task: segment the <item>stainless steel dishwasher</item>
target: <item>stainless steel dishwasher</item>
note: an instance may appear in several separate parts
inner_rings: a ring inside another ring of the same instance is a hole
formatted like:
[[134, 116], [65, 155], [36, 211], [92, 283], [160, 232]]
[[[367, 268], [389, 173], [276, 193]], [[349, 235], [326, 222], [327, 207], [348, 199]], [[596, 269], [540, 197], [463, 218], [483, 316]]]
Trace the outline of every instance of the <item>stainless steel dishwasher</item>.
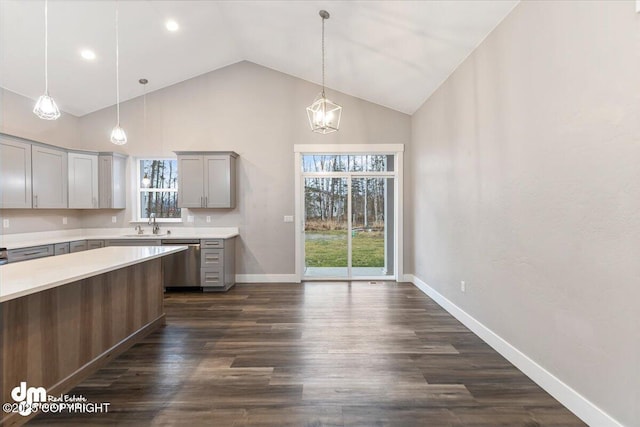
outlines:
[[196, 239], [169, 239], [160, 241], [162, 246], [188, 246], [188, 249], [162, 258], [164, 285], [165, 288], [172, 288], [201, 287], [200, 278], [200, 240]]

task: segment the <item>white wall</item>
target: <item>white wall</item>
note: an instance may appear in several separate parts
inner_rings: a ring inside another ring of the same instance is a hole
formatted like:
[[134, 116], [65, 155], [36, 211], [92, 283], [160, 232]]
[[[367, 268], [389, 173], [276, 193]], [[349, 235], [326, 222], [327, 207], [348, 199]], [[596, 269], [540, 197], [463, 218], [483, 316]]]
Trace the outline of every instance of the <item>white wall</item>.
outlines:
[[[238, 207], [232, 210], [189, 210], [189, 215], [195, 215], [196, 226], [239, 226], [241, 231], [241, 240], [238, 251], [238, 274], [294, 274], [294, 223], [283, 223], [283, 216], [294, 214], [294, 144], [345, 144], [410, 143], [410, 116], [344, 94], [328, 91], [326, 95], [344, 107], [340, 131], [329, 135], [318, 135], [309, 130], [305, 109], [320, 91], [318, 86], [297, 78], [248, 62], [240, 62], [147, 95], [147, 112], [146, 135], [144, 134], [143, 105], [141, 96], [121, 105], [121, 122], [129, 137], [128, 145], [116, 147], [109, 142], [109, 134], [115, 123], [114, 107], [83, 116], [80, 122], [82, 148], [103, 151], [121, 151], [132, 156], [172, 156], [174, 150], [231, 150], [239, 153], [238, 188]], [[82, 220], [85, 227], [111, 226], [111, 211], [101, 211], [96, 213], [86, 212]], [[129, 209], [118, 213], [118, 221], [114, 226], [128, 226], [133, 212]], [[206, 215], [212, 215], [213, 223], [205, 222]]]
[[[640, 17], [633, 2], [597, 1], [558, 1], [554, 2], [522, 2], [440, 88], [412, 118], [412, 187], [407, 198], [413, 202], [413, 219], [408, 219], [408, 235], [413, 227], [412, 249], [414, 274], [627, 427], [640, 425], [640, 117]], [[467, 292], [460, 293], [460, 280], [466, 280]]]

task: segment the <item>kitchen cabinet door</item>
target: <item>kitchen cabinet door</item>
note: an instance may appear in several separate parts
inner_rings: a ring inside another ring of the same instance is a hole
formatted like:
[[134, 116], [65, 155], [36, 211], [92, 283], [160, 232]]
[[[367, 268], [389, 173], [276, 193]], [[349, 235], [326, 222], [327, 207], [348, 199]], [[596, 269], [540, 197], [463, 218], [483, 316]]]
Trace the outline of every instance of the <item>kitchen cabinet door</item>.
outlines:
[[208, 208], [234, 208], [236, 203], [235, 184], [235, 156], [227, 154], [220, 155], [204, 155], [205, 177], [204, 184], [205, 206]]
[[23, 142], [2, 136], [0, 136], [0, 208], [32, 208], [32, 202], [31, 157], [31, 144]]
[[178, 155], [178, 206], [181, 208], [200, 208], [204, 207], [204, 164], [202, 155]]
[[99, 154], [99, 164], [98, 168], [99, 182], [99, 207], [107, 209], [122, 209], [126, 208], [126, 156], [115, 153]]
[[52, 148], [36, 145], [32, 145], [32, 174], [33, 208], [68, 208], [68, 202], [67, 197], [68, 191], [68, 156], [65, 150]]
[[68, 176], [69, 208], [85, 209], [98, 208], [98, 158], [97, 154], [72, 153], [68, 153]]

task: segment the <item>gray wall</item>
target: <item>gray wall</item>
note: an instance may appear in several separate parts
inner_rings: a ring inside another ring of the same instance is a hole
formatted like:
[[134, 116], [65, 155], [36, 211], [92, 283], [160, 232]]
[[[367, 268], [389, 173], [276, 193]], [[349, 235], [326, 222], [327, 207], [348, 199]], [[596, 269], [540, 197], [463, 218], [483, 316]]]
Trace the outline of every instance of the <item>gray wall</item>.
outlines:
[[[294, 214], [294, 144], [327, 144], [410, 143], [410, 116], [340, 93], [328, 91], [327, 96], [344, 107], [340, 131], [329, 135], [318, 135], [309, 130], [305, 109], [319, 92], [318, 86], [297, 78], [248, 62], [240, 62], [147, 95], [147, 111], [146, 134], [143, 118], [143, 104], [141, 96], [121, 105], [122, 125], [127, 132], [130, 141], [120, 150], [131, 156], [172, 156], [174, 150], [233, 150], [239, 154], [238, 186], [239, 200], [237, 208], [232, 210], [190, 210], [187, 214], [195, 216], [195, 226], [237, 226], [241, 228], [242, 240], [238, 250], [238, 272], [244, 274], [294, 274], [294, 223], [283, 223], [283, 216]], [[81, 148], [101, 151], [119, 149], [109, 142], [109, 134], [115, 122], [115, 108], [108, 108], [83, 117], [80, 121]], [[111, 212], [83, 213], [84, 227], [113, 226], [128, 227], [133, 211], [119, 211], [117, 224], [111, 224]], [[207, 215], [212, 215], [212, 223], [204, 222]]]
[[[409, 251], [417, 276], [626, 426], [640, 426], [640, 308], [640, 14], [635, 13], [635, 2], [522, 2], [412, 117], [412, 186], [406, 210], [412, 211], [413, 249]], [[466, 280], [467, 293], [460, 293], [460, 280]]]

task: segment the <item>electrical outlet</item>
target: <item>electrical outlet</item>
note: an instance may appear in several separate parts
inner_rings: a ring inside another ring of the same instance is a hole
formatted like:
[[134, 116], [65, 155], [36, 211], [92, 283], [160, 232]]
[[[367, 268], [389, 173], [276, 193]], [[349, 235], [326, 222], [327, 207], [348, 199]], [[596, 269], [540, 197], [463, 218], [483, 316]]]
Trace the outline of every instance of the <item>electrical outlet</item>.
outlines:
[[292, 223], [294, 221], [294, 217], [289, 215], [285, 215], [284, 218], [284, 222], [287, 223]]
[[206, 222], [209, 223], [211, 222], [211, 216], [207, 215], [206, 218]]
[[68, 223], [68, 218], [66, 217], [62, 217], [62, 223], [63, 225], [67, 225]]
[[116, 223], [117, 222], [117, 218], [116, 216], [112, 216], [112, 223]]
[[465, 293], [466, 291], [466, 285], [465, 281], [462, 281], [460, 282], [461, 286], [461, 292]]
[[192, 223], [194, 222], [194, 216], [192, 215], [188, 215], [187, 218], [187, 222]]
[[3, 219], [3, 228], [9, 228], [10, 226], [10, 220], [8, 219]]

